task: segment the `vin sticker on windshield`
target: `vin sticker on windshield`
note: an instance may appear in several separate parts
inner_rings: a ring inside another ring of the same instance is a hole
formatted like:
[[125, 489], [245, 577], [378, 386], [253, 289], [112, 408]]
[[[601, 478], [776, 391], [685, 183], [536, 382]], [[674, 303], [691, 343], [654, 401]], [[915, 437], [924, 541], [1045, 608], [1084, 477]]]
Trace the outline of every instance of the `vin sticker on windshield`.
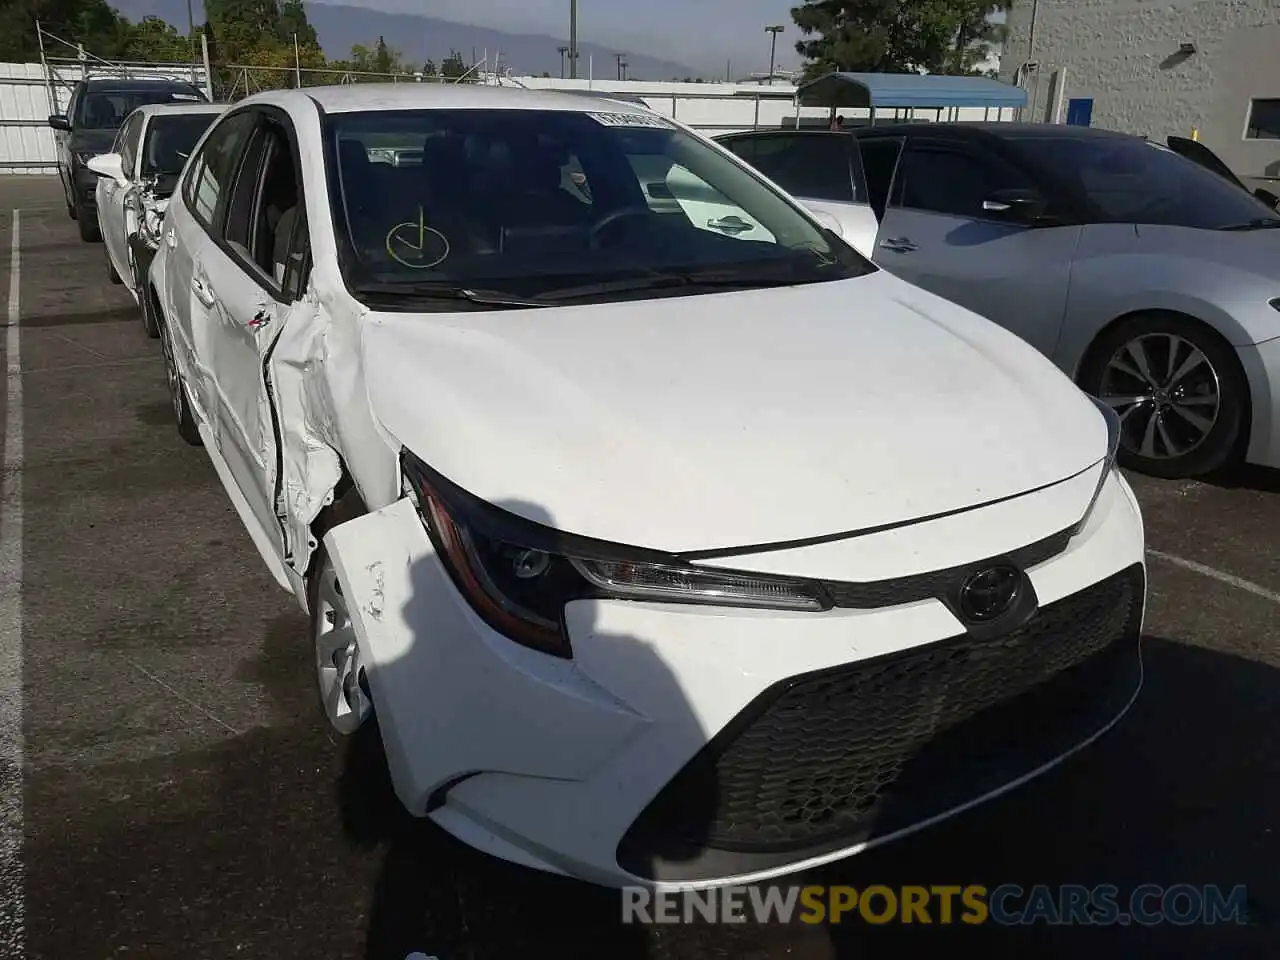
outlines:
[[673, 125], [663, 117], [656, 115], [651, 115], [624, 113], [607, 113], [591, 112], [587, 114], [602, 125], [613, 127], [638, 127], [668, 129], [672, 129]]

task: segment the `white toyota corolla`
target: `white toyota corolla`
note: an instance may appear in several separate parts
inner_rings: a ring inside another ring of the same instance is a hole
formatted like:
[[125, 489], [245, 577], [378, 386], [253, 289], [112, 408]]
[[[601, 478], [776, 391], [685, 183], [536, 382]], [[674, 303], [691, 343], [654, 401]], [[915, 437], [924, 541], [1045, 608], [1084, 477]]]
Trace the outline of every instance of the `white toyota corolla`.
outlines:
[[180, 432], [205, 448], [267, 566], [309, 613], [319, 696], [331, 726], [346, 735], [376, 714], [395, 788], [403, 804], [473, 846], [510, 860], [608, 885], [707, 886], [763, 878], [847, 856], [961, 810], [1041, 772], [1115, 723], [1137, 694], [1146, 581], [1140, 508], [1114, 464], [1118, 423], [1033, 348], [992, 323], [875, 268], [755, 171], [682, 126], [632, 103], [483, 86], [414, 84], [279, 91], [244, 99], [216, 121], [186, 165], [150, 277], [146, 305], [157, 314]]

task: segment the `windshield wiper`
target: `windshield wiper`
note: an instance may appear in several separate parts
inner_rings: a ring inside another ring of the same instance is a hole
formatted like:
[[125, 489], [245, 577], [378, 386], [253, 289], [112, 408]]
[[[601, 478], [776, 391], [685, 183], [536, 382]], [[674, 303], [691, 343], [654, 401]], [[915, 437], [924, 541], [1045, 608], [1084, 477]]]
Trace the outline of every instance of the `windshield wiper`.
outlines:
[[353, 293], [391, 299], [462, 301], [497, 308], [546, 307], [548, 303], [494, 291], [472, 289], [453, 284], [433, 282], [393, 282], [370, 281], [353, 286]]
[[1226, 226], [1218, 229], [1223, 231], [1236, 232], [1280, 228], [1280, 218], [1269, 217], [1267, 218], [1257, 218], [1244, 223]]
[[660, 273], [551, 290], [538, 296], [537, 300], [543, 304], [556, 303], [583, 298], [621, 293], [672, 289], [686, 287], [722, 289], [744, 289], [793, 286], [814, 281], [795, 276], [787, 277], [762, 277], [739, 271], [713, 273]]

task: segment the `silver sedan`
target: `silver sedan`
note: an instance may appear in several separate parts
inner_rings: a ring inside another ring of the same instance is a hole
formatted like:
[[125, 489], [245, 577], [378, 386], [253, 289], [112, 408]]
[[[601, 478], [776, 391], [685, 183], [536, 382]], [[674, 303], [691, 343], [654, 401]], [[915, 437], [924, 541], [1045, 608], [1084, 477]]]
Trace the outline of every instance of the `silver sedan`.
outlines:
[[[812, 137], [855, 138], [866, 180], [866, 203], [848, 205], [850, 217], [872, 208], [879, 223], [873, 259], [892, 273], [989, 317], [1049, 356], [1085, 390], [1107, 401], [1123, 418], [1122, 462], [1140, 472], [1171, 478], [1210, 475], [1241, 460], [1280, 468], [1280, 221], [1272, 197], [1250, 194], [1204, 146], [1172, 137], [1169, 147], [1137, 137], [1081, 127], [1003, 123], [875, 125], [847, 133], [762, 132], [725, 138], [724, 145], [742, 157], [788, 150], [791, 144], [773, 143], [764, 151], [760, 140], [789, 138], [816, 158]], [[784, 187], [799, 198], [820, 195], [830, 178], [813, 163], [805, 163]]]

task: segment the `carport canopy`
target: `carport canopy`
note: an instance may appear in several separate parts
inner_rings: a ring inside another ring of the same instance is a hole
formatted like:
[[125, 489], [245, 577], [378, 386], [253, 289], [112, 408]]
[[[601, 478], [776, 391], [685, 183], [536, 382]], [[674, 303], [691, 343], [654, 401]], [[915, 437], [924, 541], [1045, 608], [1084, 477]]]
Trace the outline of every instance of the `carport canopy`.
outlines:
[[798, 105], [811, 107], [884, 109], [889, 108], [912, 108], [943, 109], [956, 107], [999, 108], [1018, 108], [1027, 105], [1027, 92], [1022, 88], [984, 77], [907, 74], [833, 72], [801, 86], [796, 91]]

